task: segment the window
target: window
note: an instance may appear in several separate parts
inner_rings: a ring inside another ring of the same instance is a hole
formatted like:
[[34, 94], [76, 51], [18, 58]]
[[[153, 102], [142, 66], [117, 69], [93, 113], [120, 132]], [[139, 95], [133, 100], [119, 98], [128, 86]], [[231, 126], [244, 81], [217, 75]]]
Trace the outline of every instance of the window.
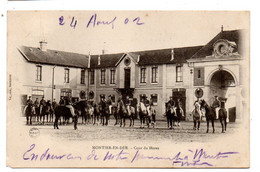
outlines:
[[105, 84], [105, 71], [106, 73], [105, 69], [101, 69], [101, 84]]
[[64, 81], [65, 83], [69, 83], [69, 69], [66, 68], [65, 70]]
[[158, 105], [158, 95], [156, 94], [152, 94], [151, 96], [151, 100], [153, 105]]
[[115, 69], [111, 69], [110, 72], [110, 84], [115, 84]]
[[140, 77], [140, 83], [146, 83], [146, 68], [141, 68]]
[[182, 82], [183, 81], [182, 70], [182, 66], [176, 66], [176, 82]]
[[81, 75], [80, 84], [85, 84], [85, 69], [82, 69], [81, 71]]
[[38, 65], [36, 67], [36, 81], [42, 81], [42, 66]]
[[94, 84], [94, 70], [90, 70], [89, 75], [90, 73], [90, 84]]
[[201, 70], [198, 70], [198, 78], [201, 78]]
[[158, 67], [152, 67], [152, 83], [158, 83]]

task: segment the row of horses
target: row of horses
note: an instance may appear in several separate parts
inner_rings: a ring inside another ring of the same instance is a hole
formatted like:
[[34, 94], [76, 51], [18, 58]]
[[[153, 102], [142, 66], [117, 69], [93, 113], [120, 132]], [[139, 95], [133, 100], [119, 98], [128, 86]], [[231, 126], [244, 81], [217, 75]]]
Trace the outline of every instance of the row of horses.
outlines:
[[[81, 115], [82, 119], [82, 123], [88, 124], [99, 125], [97, 124], [107, 125], [111, 115], [115, 118], [115, 125], [120, 125], [120, 127], [125, 127], [126, 123], [126, 119], [130, 119], [130, 127], [133, 127], [135, 123], [135, 119], [139, 118], [140, 122], [140, 128], [144, 128], [146, 124], [148, 128], [151, 126], [155, 126], [156, 122], [155, 115], [156, 117], [156, 112], [152, 105], [145, 105], [142, 101], [135, 106], [125, 105], [123, 101], [119, 101], [116, 105], [108, 106], [110, 105], [103, 106], [100, 104], [93, 105], [86, 101], [80, 101], [73, 104], [76, 116], [72, 116], [70, 110], [65, 106], [57, 106], [54, 110], [50, 103], [46, 103], [46, 106], [41, 107], [41, 113], [36, 113], [36, 110], [33, 105], [25, 107], [25, 113], [27, 120], [27, 124], [32, 124], [32, 118], [35, 117], [44, 125], [45, 117], [46, 115], [47, 122], [49, 118], [52, 123], [53, 121], [53, 116], [55, 116], [54, 125], [54, 129], [59, 129], [58, 125], [58, 121], [63, 117], [63, 122], [67, 121], [71, 118], [73, 119], [74, 129], [77, 129], [78, 119]], [[209, 133], [209, 123], [211, 122], [214, 134], [215, 130], [214, 123], [216, 115], [215, 108], [210, 106], [205, 100], [200, 100], [195, 104], [195, 108], [192, 112], [194, 124], [194, 129], [199, 130], [201, 121], [204, 116], [207, 122], [207, 128], [206, 132]], [[171, 106], [168, 102], [166, 105], [166, 114], [168, 128], [173, 128], [174, 122], [178, 127], [180, 124], [181, 118], [185, 116], [182, 109], [177, 107]], [[227, 120], [227, 113], [225, 109], [221, 108], [219, 111], [219, 117], [221, 124], [222, 128], [222, 132], [226, 132]]]
[[[27, 105], [24, 109], [24, 113], [26, 117], [27, 121], [27, 125], [32, 125], [32, 118], [35, 117], [40, 124], [44, 124], [45, 119], [49, 122], [54, 122], [54, 129], [59, 129], [58, 124], [59, 119], [61, 125], [61, 117], [63, 117], [63, 123], [66, 123], [72, 117], [74, 124], [74, 129], [77, 129], [78, 119], [80, 116], [82, 119], [82, 123], [89, 124], [93, 124], [93, 125], [97, 124], [107, 125], [111, 115], [115, 118], [115, 125], [120, 125], [120, 127], [125, 127], [126, 123], [126, 119], [130, 119], [130, 127], [134, 126], [135, 119], [139, 117], [142, 129], [146, 123], [148, 127], [155, 125], [155, 117], [156, 113], [154, 109], [151, 105], [146, 106], [144, 103], [140, 102], [136, 107], [128, 105], [125, 105], [123, 101], [119, 101], [116, 105], [108, 105], [102, 106], [101, 103], [93, 105], [86, 101], [80, 101], [72, 104], [76, 116], [72, 116], [70, 109], [65, 106], [58, 106], [54, 109], [51, 104], [52, 103], [47, 103], [43, 106], [39, 107], [39, 109], [35, 108], [34, 105]], [[55, 120], [53, 119], [55, 115]]]

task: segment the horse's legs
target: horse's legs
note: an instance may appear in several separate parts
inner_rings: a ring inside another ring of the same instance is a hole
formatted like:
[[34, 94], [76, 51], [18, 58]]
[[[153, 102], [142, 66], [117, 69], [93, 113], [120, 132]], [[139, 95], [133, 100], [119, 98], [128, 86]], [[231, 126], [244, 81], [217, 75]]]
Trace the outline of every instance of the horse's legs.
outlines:
[[224, 133], [224, 126], [222, 117], [219, 118], [222, 128], [222, 133]]
[[77, 125], [78, 119], [77, 115], [75, 116], [74, 117], [74, 130], [77, 130]]
[[226, 132], [227, 122], [227, 118], [224, 118], [224, 122], [225, 130]]
[[173, 120], [171, 116], [170, 118], [170, 129], [174, 128], [173, 127]]
[[208, 133], [209, 129], [209, 119], [205, 119], [207, 120], [207, 128], [206, 133]]
[[214, 123], [214, 119], [211, 120], [213, 129], [213, 133], [215, 133]]
[[194, 125], [193, 130], [196, 130], [196, 124], [197, 122], [195, 118], [194, 121]]

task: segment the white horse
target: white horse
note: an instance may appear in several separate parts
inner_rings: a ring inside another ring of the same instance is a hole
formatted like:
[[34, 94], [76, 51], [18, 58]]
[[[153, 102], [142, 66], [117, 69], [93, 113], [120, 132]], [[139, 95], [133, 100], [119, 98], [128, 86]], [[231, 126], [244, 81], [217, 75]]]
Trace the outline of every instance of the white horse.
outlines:
[[145, 123], [145, 119], [147, 115], [147, 109], [144, 103], [143, 102], [139, 102], [137, 106], [137, 112], [139, 113], [140, 123], [140, 128], [144, 128], [143, 124]]
[[154, 110], [153, 106], [149, 105], [148, 107], [147, 105], [147, 121], [148, 129], [151, 124], [153, 127], [154, 128], [156, 124], [156, 118], [155, 120], [156, 113], [155, 108]]
[[[200, 122], [202, 118], [203, 114], [201, 110], [201, 106], [199, 102], [197, 102], [193, 105], [195, 105], [195, 108], [192, 112], [193, 117], [194, 125], [193, 129], [196, 130], [196, 129], [199, 130], [200, 126]], [[198, 127], [197, 125], [198, 122]]]

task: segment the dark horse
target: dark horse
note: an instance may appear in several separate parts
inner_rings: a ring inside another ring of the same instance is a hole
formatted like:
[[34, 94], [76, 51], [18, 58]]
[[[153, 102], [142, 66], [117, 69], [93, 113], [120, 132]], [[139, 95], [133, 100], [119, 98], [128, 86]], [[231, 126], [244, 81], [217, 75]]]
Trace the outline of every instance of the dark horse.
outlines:
[[215, 110], [214, 107], [210, 107], [205, 100], [202, 99], [201, 102], [201, 106], [205, 108], [205, 115], [207, 123], [207, 129], [206, 131], [208, 134], [209, 130], [209, 122], [211, 121], [213, 129], [213, 134], [215, 131], [214, 124], [214, 120], [216, 116]]
[[47, 123], [48, 121], [48, 116], [52, 114], [53, 112], [52, 106], [50, 102], [51, 101], [47, 101], [45, 105], [43, 107], [42, 105], [42, 110], [40, 116], [40, 122], [41, 120], [43, 125], [44, 124], [45, 118], [46, 115], [47, 119]]
[[58, 122], [61, 116], [65, 117], [65, 119], [69, 119], [71, 117], [73, 118], [74, 124], [74, 129], [77, 130], [78, 117], [79, 113], [80, 112], [81, 112], [84, 107], [84, 110], [87, 106], [87, 103], [84, 101], [80, 101], [78, 102], [77, 102], [72, 105], [74, 109], [75, 113], [75, 114], [74, 118], [71, 113], [69, 108], [65, 106], [57, 106], [55, 110], [55, 116], [54, 129], [59, 129], [58, 124]]
[[32, 125], [32, 118], [35, 114], [35, 110], [33, 105], [30, 104], [28, 105], [24, 108], [24, 114], [25, 112], [27, 122], [25, 123], [28, 125]]
[[168, 128], [171, 129], [173, 128], [173, 121], [177, 121], [177, 117], [176, 112], [173, 105], [172, 107], [170, 103], [166, 103], [166, 111], [167, 125]]
[[226, 109], [222, 107], [221, 109], [220, 107], [219, 114], [219, 118], [222, 128], [222, 132], [223, 134], [226, 130], [227, 122], [227, 113]]

